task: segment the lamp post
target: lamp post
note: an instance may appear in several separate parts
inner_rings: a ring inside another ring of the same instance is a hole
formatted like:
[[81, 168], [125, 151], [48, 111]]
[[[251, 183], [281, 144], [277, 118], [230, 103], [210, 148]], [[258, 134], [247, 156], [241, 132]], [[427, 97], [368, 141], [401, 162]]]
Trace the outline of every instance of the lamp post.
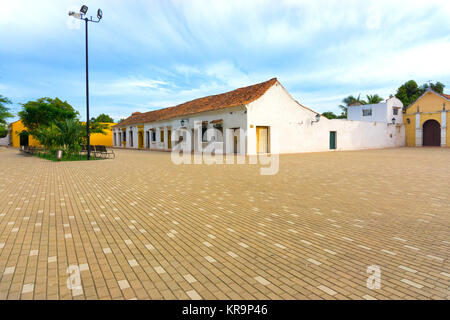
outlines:
[[97, 23], [102, 19], [103, 14], [101, 9], [97, 9], [97, 20], [93, 20], [92, 16], [88, 18], [86, 15], [89, 8], [85, 5], [83, 5], [80, 10], [80, 12], [76, 12], [72, 11], [69, 12], [69, 16], [85, 21], [85, 46], [86, 54], [85, 52], [86, 66], [86, 105], [87, 119], [86, 123], [87, 139], [87, 159], [90, 160], [90, 127], [89, 106], [89, 87], [88, 64], [88, 22], [92, 22]]

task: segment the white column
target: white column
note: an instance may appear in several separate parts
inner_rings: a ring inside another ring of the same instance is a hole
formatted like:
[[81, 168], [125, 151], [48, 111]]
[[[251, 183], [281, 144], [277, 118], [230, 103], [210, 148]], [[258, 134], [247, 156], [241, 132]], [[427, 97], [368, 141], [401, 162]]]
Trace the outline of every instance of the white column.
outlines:
[[194, 138], [193, 136], [194, 142], [194, 152], [198, 153], [203, 151], [202, 140], [202, 121], [195, 121], [194, 124]]
[[224, 141], [226, 150], [226, 154], [232, 154], [235, 152], [234, 147], [234, 130], [232, 129], [227, 128], [225, 129], [224, 127]]
[[422, 146], [423, 142], [422, 137], [422, 130], [423, 132], [420, 122], [420, 114], [418, 113], [416, 114], [415, 125], [415, 143], [416, 147], [418, 146]]
[[164, 127], [164, 149], [168, 149], [168, 128], [166, 127]]
[[136, 125], [136, 127], [133, 127], [133, 148], [138, 148], [138, 135], [139, 129]]
[[447, 113], [444, 109], [442, 112], [441, 110], [441, 147], [446, 147], [446, 140], [447, 118]]

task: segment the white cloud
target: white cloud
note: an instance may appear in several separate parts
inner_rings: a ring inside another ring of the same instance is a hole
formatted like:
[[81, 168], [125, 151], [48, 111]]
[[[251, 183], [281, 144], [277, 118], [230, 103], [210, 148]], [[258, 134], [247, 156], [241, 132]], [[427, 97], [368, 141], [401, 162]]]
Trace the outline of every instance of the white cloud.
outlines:
[[[128, 116], [129, 110], [172, 105], [206, 95], [218, 93], [269, 79], [275, 76], [291, 91], [296, 99], [314, 109], [336, 105], [344, 96], [360, 92], [379, 93], [393, 91], [403, 82], [413, 78], [419, 82], [431, 79], [443, 81], [450, 85], [450, 66], [448, 62], [450, 23], [450, 0], [368, 0], [324, 0], [320, 1], [300, 0], [246, 0], [132, 1], [85, 0], [91, 13], [100, 7], [104, 12], [104, 20], [90, 29], [92, 72], [91, 93], [101, 106], [112, 106], [111, 113], [122, 114], [120, 102]], [[83, 101], [83, 77], [73, 71], [83, 67], [83, 30], [72, 30], [67, 27], [69, 9], [76, 8], [80, 5], [72, 0], [16, 0], [3, 2], [0, 14], [0, 36], [7, 45], [0, 47], [0, 72], [9, 76], [1, 79], [15, 100], [36, 98], [43, 94], [54, 94], [75, 101]]]

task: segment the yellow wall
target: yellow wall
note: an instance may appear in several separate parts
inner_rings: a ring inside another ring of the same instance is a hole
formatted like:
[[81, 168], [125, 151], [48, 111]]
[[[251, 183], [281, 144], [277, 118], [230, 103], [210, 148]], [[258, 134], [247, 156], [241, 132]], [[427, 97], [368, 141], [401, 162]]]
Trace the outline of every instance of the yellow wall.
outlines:
[[[110, 147], [113, 145], [112, 131], [111, 127], [116, 124], [112, 123], [106, 123], [109, 127], [104, 131], [108, 134], [105, 135], [96, 133], [91, 135], [90, 140], [91, 145], [104, 145]], [[10, 124], [11, 130], [11, 134], [12, 138], [11, 139], [13, 147], [20, 148], [20, 138], [19, 133], [26, 129], [21, 120], [19, 120]], [[39, 142], [31, 136], [29, 136], [29, 146], [33, 146], [37, 147], [39, 146]]]
[[[11, 132], [11, 140], [12, 146], [16, 148], [20, 148], [20, 138], [19, 133], [26, 129], [21, 120], [16, 121], [10, 124]], [[29, 146], [33, 146], [36, 147], [40, 146], [38, 141], [31, 136], [29, 136]]]
[[450, 133], [449, 135], [450, 131], [449, 126], [450, 116], [450, 112], [447, 112], [447, 117], [446, 124], [447, 122], [446, 138], [447, 141], [446, 144], [447, 147], [450, 147]]
[[439, 111], [439, 113], [421, 114], [420, 119], [420, 126], [423, 127], [423, 124], [428, 120], [432, 119], [438, 121], [441, 126], [441, 114]]
[[406, 114], [415, 114], [417, 111], [417, 106], [419, 106], [419, 112], [435, 112], [443, 110], [443, 103], [446, 103], [446, 109], [449, 109], [450, 105], [450, 102], [443, 97], [437, 94], [428, 91], [424, 96], [411, 105], [406, 111]]
[[[415, 115], [404, 115], [405, 132], [406, 142], [406, 146], [411, 147], [415, 146]], [[410, 123], [408, 125], [407, 119], [411, 120], [410, 121]]]
[[[442, 109], [443, 111], [443, 104], [446, 103], [446, 110], [449, 110], [450, 110], [450, 101], [439, 95], [431, 92], [427, 92], [419, 99], [414, 103], [407, 108], [403, 116], [405, 126], [406, 142], [406, 146], [415, 146], [415, 123], [417, 108], [419, 108], [420, 118], [420, 126], [423, 127], [424, 122], [431, 119], [437, 120], [442, 127], [441, 114]], [[447, 112], [446, 146], [450, 148], [450, 137], [449, 122], [450, 118], [448, 111]], [[407, 119], [410, 119], [410, 123], [408, 125]]]
[[90, 144], [93, 145], [103, 145], [109, 147], [113, 146], [113, 135], [111, 127], [115, 125], [115, 123], [103, 123], [108, 125], [108, 129], [104, 131], [108, 134], [106, 135], [105, 135], [97, 133], [91, 134], [90, 139]]

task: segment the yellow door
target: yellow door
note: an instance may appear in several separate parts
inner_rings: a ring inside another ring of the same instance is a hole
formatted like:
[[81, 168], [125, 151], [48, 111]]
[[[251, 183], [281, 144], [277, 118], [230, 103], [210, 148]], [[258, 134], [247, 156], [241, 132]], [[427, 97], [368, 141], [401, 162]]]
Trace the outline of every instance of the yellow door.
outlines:
[[256, 128], [257, 146], [257, 153], [268, 153], [268, 127], [257, 126]]
[[143, 131], [139, 131], [138, 134], [138, 147], [139, 149], [143, 149], [144, 142], [143, 139], [144, 141], [143, 137], [144, 139], [143, 135]]
[[168, 149], [171, 149], [171, 130], [168, 130]]

